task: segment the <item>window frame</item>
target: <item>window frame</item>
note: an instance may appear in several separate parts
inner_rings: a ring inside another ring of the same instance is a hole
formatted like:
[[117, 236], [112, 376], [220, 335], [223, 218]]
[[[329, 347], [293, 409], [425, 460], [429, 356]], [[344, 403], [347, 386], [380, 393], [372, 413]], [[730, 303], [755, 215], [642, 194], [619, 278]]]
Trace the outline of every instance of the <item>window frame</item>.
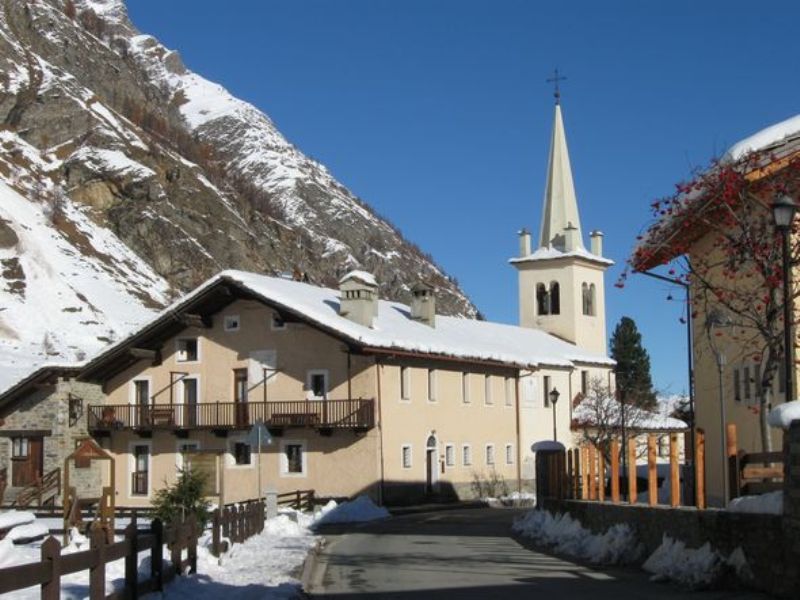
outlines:
[[[140, 498], [145, 499], [151, 497], [152, 487], [152, 441], [135, 440], [130, 442], [128, 446], [129, 454], [127, 485], [128, 487], [128, 496], [131, 498]], [[147, 479], [146, 494], [133, 493], [133, 473], [137, 473], [137, 464], [136, 447], [147, 447]]]
[[399, 379], [400, 389], [400, 400], [404, 402], [411, 402], [411, 367], [407, 366], [400, 366], [400, 375]]
[[466, 371], [461, 371], [461, 388], [462, 404], [467, 405], [471, 404], [470, 389], [470, 373]]
[[[404, 470], [408, 470], [413, 468], [413, 447], [411, 443], [401, 443], [400, 462], [400, 467]], [[408, 452], [408, 462], [406, 465], [406, 449]]]
[[490, 467], [496, 466], [496, 460], [495, 447], [494, 443], [485, 443], [485, 465]]
[[[304, 478], [308, 476], [308, 444], [306, 440], [292, 439], [281, 440], [280, 446], [279, 469], [281, 477], [296, 478]], [[299, 446], [301, 449], [300, 464], [301, 462], [301, 472], [289, 471], [289, 459], [287, 455], [287, 449], [291, 446]]]
[[[329, 369], [309, 369], [306, 373], [306, 380], [307, 400], [327, 400], [330, 394], [330, 384]], [[324, 393], [320, 396], [316, 395], [313, 384], [312, 384], [314, 376], [322, 376], [324, 383]]]
[[433, 368], [429, 368], [427, 372], [427, 388], [428, 402], [433, 403], [437, 402], [437, 385], [438, 377], [437, 370]]
[[515, 389], [515, 377], [505, 377], [504, 384], [504, 391], [505, 401], [504, 405], [507, 407], [514, 407]]
[[542, 378], [543, 402], [543, 408], [550, 408], [550, 400], [549, 396], [551, 389], [551, 375], [543, 375]]
[[515, 463], [514, 450], [514, 445], [511, 443], [505, 443], [505, 465], [512, 465]]
[[492, 392], [492, 374], [484, 374], [484, 406], [494, 406], [494, 400]]
[[187, 446], [192, 446], [195, 450], [200, 450], [201, 446], [200, 440], [192, 440], [180, 439], [176, 441], [176, 468], [180, 469], [184, 468], [184, 464], [183, 459], [184, 455], [184, 451], [182, 447]]
[[[201, 362], [200, 336], [185, 336], [176, 338], [175, 342], [176, 346], [175, 355], [175, 362], [181, 364], [196, 364]], [[181, 358], [182, 353], [185, 353], [185, 349], [181, 345], [188, 341], [194, 341], [195, 345], [195, 356], [193, 359], [185, 358]]]
[[[223, 316], [223, 328], [225, 332], [229, 333], [233, 332], [237, 332], [241, 330], [241, 318], [239, 314], [229, 314]], [[235, 319], [235, 326], [231, 324]]]
[[272, 311], [270, 319], [270, 331], [285, 331], [287, 328], [287, 322], [282, 319], [278, 312]]
[[469, 443], [463, 443], [461, 447], [461, 458], [462, 466], [467, 467], [471, 467], [473, 464], [472, 449], [472, 445]]
[[[230, 468], [237, 469], [253, 469], [255, 461], [253, 459], [253, 455], [254, 453], [252, 445], [248, 443], [244, 436], [239, 436], [239, 437], [231, 439], [229, 443], [229, 451], [231, 459]], [[247, 454], [249, 462], [243, 463], [238, 462], [237, 451], [237, 446], [248, 446], [248, 452]]]
[[11, 455], [12, 460], [21, 460], [29, 458], [30, 454], [30, 449], [29, 438], [26, 436], [15, 436], [11, 438], [11, 444], [12, 448]]
[[456, 466], [455, 461], [455, 444], [451, 443], [445, 443], [445, 468], [453, 468]]

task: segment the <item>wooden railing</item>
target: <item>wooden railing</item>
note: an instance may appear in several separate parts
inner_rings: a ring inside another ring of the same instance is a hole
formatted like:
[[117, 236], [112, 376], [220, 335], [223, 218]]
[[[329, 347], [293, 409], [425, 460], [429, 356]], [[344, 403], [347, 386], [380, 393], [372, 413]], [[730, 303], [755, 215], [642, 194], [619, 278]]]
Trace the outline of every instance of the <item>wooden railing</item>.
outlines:
[[312, 488], [311, 490], [298, 490], [277, 495], [277, 503], [281, 506], [289, 506], [297, 510], [304, 510], [309, 511], [313, 509], [315, 501], [315, 492]]
[[347, 400], [279, 401], [241, 403], [231, 402], [184, 404], [153, 404], [145, 406], [127, 404], [119, 405], [90, 405], [88, 409], [88, 427], [90, 431], [109, 431], [125, 429], [140, 429], [149, 430], [158, 429], [175, 430], [198, 429], [247, 429], [259, 420], [271, 428], [298, 427], [311, 427], [319, 429], [371, 429], [374, 425], [374, 402], [370, 399], [345, 399]]
[[[90, 533], [90, 548], [84, 551], [62, 554], [61, 544], [52, 536], [41, 545], [41, 561], [0, 569], [0, 595], [34, 586], [41, 586], [41, 599], [58, 599], [61, 595], [61, 578], [66, 575], [89, 570], [89, 596], [90, 600], [134, 598], [150, 592], [161, 592], [165, 584], [177, 575], [197, 572], [197, 542], [200, 531], [195, 519], [191, 517], [183, 522], [177, 522], [165, 528], [157, 518], [152, 522], [148, 531], [139, 531], [134, 521], [125, 529], [123, 541], [107, 544], [107, 533], [101, 528], [95, 528]], [[105, 591], [106, 564], [124, 558], [125, 569], [124, 588], [107, 596]], [[139, 552], [150, 550], [150, 566], [149, 575], [144, 581], [138, 579]], [[163, 544], [168, 544], [172, 565], [163, 564]], [[186, 549], [186, 558], [182, 557]]]
[[214, 556], [218, 556], [227, 550], [228, 539], [231, 543], [241, 543], [250, 537], [263, 531], [266, 514], [264, 501], [250, 501], [237, 504], [225, 505], [221, 511], [218, 507], [212, 513], [212, 544], [211, 551]]
[[728, 459], [729, 487], [729, 500], [744, 495], [755, 495], [783, 490], [784, 470], [784, 453], [781, 451], [746, 453], [738, 448], [738, 438], [736, 425], [731, 423], [727, 425], [726, 442]]
[[37, 477], [34, 482], [21, 490], [17, 496], [13, 504], [18, 507], [28, 507], [35, 499], [40, 507], [48, 500], [54, 501], [60, 495], [61, 489], [61, 468], [56, 468], [47, 473], [44, 477]]

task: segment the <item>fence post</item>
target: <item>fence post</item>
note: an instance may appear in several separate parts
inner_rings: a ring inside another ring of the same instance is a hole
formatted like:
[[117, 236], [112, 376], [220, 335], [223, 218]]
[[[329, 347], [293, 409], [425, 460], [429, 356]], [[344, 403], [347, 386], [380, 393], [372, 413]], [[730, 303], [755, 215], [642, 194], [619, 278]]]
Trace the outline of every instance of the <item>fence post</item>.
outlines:
[[630, 504], [635, 504], [638, 500], [638, 491], [637, 468], [636, 461], [637, 457], [636, 448], [636, 438], [632, 436], [627, 438], [628, 466], [628, 500]]
[[216, 508], [212, 513], [212, 554], [217, 557], [221, 554], [220, 547], [221, 540], [220, 539], [220, 509]]
[[588, 457], [588, 447], [584, 444], [580, 450], [581, 457], [580, 461], [581, 469], [581, 500], [589, 500], [589, 487], [588, 464], [589, 464]]
[[189, 562], [189, 573], [194, 575], [197, 571], [197, 546], [199, 531], [196, 515], [190, 515], [189, 523], [190, 527], [187, 554]]
[[259, 520], [258, 532], [261, 533], [264, 529], [266, 517], [266, 504], [263, 500], [260, 501]]
[[91, 600], [104, 600], [105, 596], [105, 566], [106, 544], [106, 535], [102, 528], [93, 526], [90, 530], [90, 548], [93, 552], [90, 570], [90, 580], [89, 591]]
[[138, 596], [138, 533], [134, 514], [134, 518], [130, 524], [126, 527], [124, 535], [128, 548], [125, 558], [125, 587], [126, 597], [130, 599], [135, 600]]
[[170, 525], [173, 532], [172, 542], [169, 546], [171, 562], [177, 576], [183, 575], [181, 564], [182, 542], [185, 536], [185, 520], [174, 519]]
[[151, 579], [155, 580], [155, 591], [163, 591], [163, 539], [164, 535], [163, 528], [163, 522], [157, 518], [151, 522], [151, 532], [153, 536], [153, 540], [151, 550]]
[[605, 455], [602, 449], [598, 447], [597, 451], [598, 463], [598, 500], [602, 502], [605, 500], [605, 474], [606, 470]]
[[657, 486], [656, 451], [656, 438], [655, 434], [649, 433], [647, 441], [648, 477], [648, 501], [650, 506], [654, 506], [658, 503]]
[[295, 506], [294, 508], [299, 511], [302, 510], [301, 501], [301, 495], [300, 490], [296, 490], [296, 497]]
[[226, 538], [230, 539], [230, 528], [231, 516], [230, 507], [225, 507], [222, 509], [222, 536]]
[[619, 443], [615, 438], [611, 442], [611, 483], [610, 487], [611, 491], [611, 499], [613, 503], [619, 503], [620, 499], [619, 470], [620, 466], [619, 462]]
[[680, 482], [678, 456], [678, 437], [677, 433], [671, 433], [669, 437], [670, 469], [670, 504], [673, 508], [680, 505]]
[[695, 489], [696, 505], [698, 509], [704, 509], [706, 505], [705, 478], [705, 444], [704, 431], [697, 428], [695, 442], [695, 457], [694, 466], [696, 482], [695, 483]]
[[50, 561], [50, 576], [49, 580], [41, 585], [41, 600], [59, 600], [60, 596], [61, 549], [59, 542], [54, 537], [50, 536], [41, 546], [41, 556], [42, 562]]

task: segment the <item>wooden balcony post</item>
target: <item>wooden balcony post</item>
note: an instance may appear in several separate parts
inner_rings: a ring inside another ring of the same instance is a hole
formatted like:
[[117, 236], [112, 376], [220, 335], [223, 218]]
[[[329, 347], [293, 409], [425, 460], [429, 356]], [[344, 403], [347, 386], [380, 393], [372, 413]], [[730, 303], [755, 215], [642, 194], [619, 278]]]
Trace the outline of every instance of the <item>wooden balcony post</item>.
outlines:
[[628, 457], [628, 500], [632, 505], [638, 501], [638, 492], [637, 467], [636, 462], [637, 458], [636, 443], [636, 438], [632, 436], [627, 438], [628, 449], [627, 447]]
[[619, 503], [620, 499], [619, 470], [620, 466], [619, 455], [619, 443], [615, 438], [611, 442], [611, 499], [613, 503]]
[[695, 477], [696, 505], [698, 509], [704, 509], [706, 505], [705, 478], [705, 442], [704, 431], [697, 428], [695, 440], [695, 456], [694, 465]]
[[601, 502], [605, 501], [605, 476], [606, 470], [605, 455], [602, 448], [597, 448], [598, 472], [598, 492], [597, 499]]
[[585, 443], [581, 448], [581, 500], [589, 500], [589, 454], [588, 447]]
[[597, 489], [596, 470], [597, 462], [595, 445], [589, 444], [588, 450], [589, 484], [589, 500], [592, 501], [597, 500]]
[[648, 501], [650, 506], [654, 506], [658, 503], [657, 484], [656, 451], [656, 437], [654, 434], [650, 433], [647, 440], [648, 446], [647, 450], [648, 466]]
[[679, 473], [678, 450], [678, 433], [671, 433], [669, 439], [670, 467], [670, 506], [675, 507], [680, 506], [680, 480]]

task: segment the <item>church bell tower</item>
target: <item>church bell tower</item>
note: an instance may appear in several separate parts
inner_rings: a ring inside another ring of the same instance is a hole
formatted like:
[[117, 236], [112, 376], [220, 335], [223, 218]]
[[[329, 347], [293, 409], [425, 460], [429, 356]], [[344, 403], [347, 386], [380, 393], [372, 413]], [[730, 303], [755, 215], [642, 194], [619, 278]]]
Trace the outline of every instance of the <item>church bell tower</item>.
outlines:
[[585, 349], [606, 355], [607, 351], [605, 312], [604, 272], [614, 262], [602, 256], [602, 231], [590, 232], [590, 250], [585, 249], [568, 151], [558, 90], [556, 86], [556, 102], [540, 230], [536, 249], [531, 248], [531, 234], [524, 228], [519, 234], [519, 256], [511, 259], [511, 263], [518, 271], [519, 307], [519, 322], [521, 326], [541, 329]]

